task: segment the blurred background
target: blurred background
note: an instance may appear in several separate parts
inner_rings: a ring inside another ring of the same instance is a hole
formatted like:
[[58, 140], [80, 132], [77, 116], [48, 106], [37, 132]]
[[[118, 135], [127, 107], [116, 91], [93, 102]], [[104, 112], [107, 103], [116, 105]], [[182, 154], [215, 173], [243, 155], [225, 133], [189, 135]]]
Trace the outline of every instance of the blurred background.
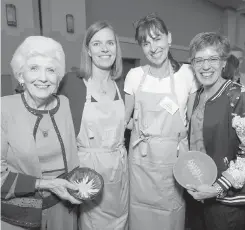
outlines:
[[[188, 48], [190, 40], [199, 32], [210, 31], [219, 31], [229, 37], [231, 45], [244, 49], [245, 35], [245, 2], [242, 0], [68, 0], [1, 0], [1, 92], [1, 96], [13, 94], [18, 82], [12, 76], [12, 72], [10, 66], [10, 61], [15, 50], [20, 43], [29, 35], [42, 35], [54, 38], [62, 44], [66, 55], [66, 71], [76, 71], [80, 65], [80, 59], [81, 45], [84, 32], [89, 25], [98, 20], [108, 20], [116, 30], [120, 40], [122, 50], [124, 69], [123, 76], [120, 83], [122, 88], [125, 75], [126, 75], [130, 68], [146, 63], [142, 52], [134, 40], [134, 28], [133, 23], [147, 14], [155, 12], [164, 20], [172, 34], [173, 42], [171, 49], [173, 55], [175, 59], [182, 63], [188, 63]], [[245, 72], [244, 64], [241, 71]]]

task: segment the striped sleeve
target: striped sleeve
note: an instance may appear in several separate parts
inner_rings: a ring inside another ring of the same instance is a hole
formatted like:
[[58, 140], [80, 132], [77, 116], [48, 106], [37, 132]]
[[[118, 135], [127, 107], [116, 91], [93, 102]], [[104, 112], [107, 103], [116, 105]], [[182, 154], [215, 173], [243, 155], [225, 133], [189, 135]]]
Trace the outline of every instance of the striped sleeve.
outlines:
[[216, 181], [224, 190], [225, 191], [229, 190], [230, 187], [234, 187], [236, 189], [241, 189], [245, 184], [245, 88], [241, 86], [241, 90], [231, 104], [231, 105], [234, 109], [232, 116], [232, 126], [235, 130], [238, 138], [239, 138], [240, 142], [239, 146], [239, 150], [237, 153], [236, 159], [229, 162], [229, 166], [227, 170], [223, 172], [221, 178], [220, 178]]
[[15, 197], [19, 197], [34, 193], [35, 192], [35, 188], [36, 178], [32, 176], [16, 173], [9, 171], [8, 163], [7, 160], [7, 156], [9, 148], [8, 136], [7, 127], [7, 123], [6, 114], [3, 113], [3, 109], [2, 107], [1, 122], [1, 199], [9, 199]]
[[224, 191], [228, 191], [232, 186], [231, 182], [230, 181], [225, 178], [227, 177], [222, 176], [215, 182], [218, 183], [223, 190]]

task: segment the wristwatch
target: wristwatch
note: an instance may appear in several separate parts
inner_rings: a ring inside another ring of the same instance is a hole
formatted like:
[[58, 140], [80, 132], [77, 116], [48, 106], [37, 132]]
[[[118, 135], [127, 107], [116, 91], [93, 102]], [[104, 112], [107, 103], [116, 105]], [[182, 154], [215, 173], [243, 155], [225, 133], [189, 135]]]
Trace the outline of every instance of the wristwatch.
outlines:
[[217, 198], [221, 198], [225, 197], [226, 193], [223, 189], [219, 184], [215, 182], [212, 186], [216, 189], [217, 193], [217, 197], [216, 195]]

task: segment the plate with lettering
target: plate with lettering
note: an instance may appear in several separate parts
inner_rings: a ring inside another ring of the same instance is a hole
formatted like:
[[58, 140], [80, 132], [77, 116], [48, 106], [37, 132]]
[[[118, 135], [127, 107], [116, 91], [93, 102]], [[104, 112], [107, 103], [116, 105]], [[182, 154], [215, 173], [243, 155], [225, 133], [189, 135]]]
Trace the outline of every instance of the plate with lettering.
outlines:
[[217, 176], [217, 167], [215, 163], [211, 157], [206, 154], [199, 151], [189, 151], [186, 153], [181, 155], [178, 159], [174, 166], [173, 170], [174, 176], [177, 181], [182, 187], [186, 188], [186, 184], [191, 184], [197, 186], [204, 184], [212, 185], [216, 180]]

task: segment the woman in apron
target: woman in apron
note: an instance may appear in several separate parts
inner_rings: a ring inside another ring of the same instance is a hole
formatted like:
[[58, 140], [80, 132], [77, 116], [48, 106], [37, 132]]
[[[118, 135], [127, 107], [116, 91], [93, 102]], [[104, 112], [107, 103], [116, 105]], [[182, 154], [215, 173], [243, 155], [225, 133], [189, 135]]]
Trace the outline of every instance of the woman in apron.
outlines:
[[80, 161], [80, 166], [92, 168], [102, 175], [104, 180], [104, 189], [102, 195], [90, 202], [84, 202], [79, 220], [79, 226], [81, 230], [102, 229], [104, 230], [109, 229], [127, 229], [128, 207], [128, 178], [127, 155], [124, 145], [125, 115], [124, 103], [120, 92], [115, 80], [121, 75], [122, 69], [122, 65], [121, 54], [118, 40], [112, 28], [108, 23], [99, 21], [89, 27], [84, 39], [82, 54], [82, 63], [81, 72], [85, 74], [81, 79], [81, 75], [74, 73], [68, 73], [63, 82], [60, 92], [65, 94], [70, 100], [72, 114], [77, 136], [77, 142]]
[[185, 204], [183, 198], [183, 189], [178, 185], [173, 176], [173, 167], [179, 155], [188, 150], [187, 137], [187, 123], [186, 115], [188, 95], [196, 91], [196, 86], [192, 72], [188, 64], [180, 67], [176, 61], [174, 61], [169, 51], [171, 43], [171, 35], [168, 31], [163, 21], [157, 15], [149, 15], [139, 20], [136, 26], [136, 38], [150, 64], [142, 67], [138, 67], [130, 70], [126, 78], [124, 89], [126, 93], [126, 122], [128, 122], [134, 108], [133, 123], [133, 129], [131, 135], [129, 159], [130, 191], [129, 222], [130, 230], [147, 230], [152, 229], [156, 230], [160, 229], [169, 230], [183, 230], [185, 222]]

